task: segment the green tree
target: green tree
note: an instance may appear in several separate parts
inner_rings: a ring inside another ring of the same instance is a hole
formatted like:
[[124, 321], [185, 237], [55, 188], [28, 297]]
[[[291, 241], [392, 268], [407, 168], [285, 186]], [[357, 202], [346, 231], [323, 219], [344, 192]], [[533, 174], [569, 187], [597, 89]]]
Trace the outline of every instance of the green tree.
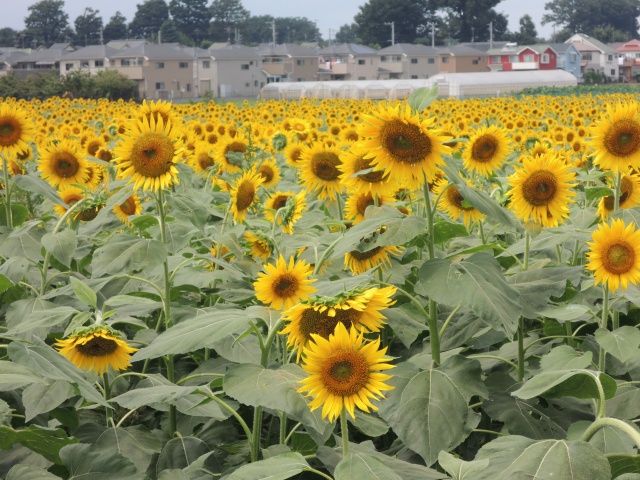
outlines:
[[176, 27], [182, 34], [190, 38], [194, 44], [199, 44], [199, 42], [206, 38], [211, 17], [211, 11], [207, 5], [207, 0], [171, 0], [169, 4], [169, 12]]
[[276, 25], [276, 30], [278, 37], [282, 39], [284, 43], [294, 43], [319, 41], [321, 39], [321, 35], [315, 23], [305, 17], [279, 17], [275, 19]]
[[97, 14], [100, 12], [92, 8], [88, 7], [84, 9], [84, 13], [76, 18], [74, 22], [75, 28], [75, 45], [95, 45], [100, 43], [101, 36], [101, 32], [103, 28], [103, 19]]
[[233, 38], [235, 28], [241, 27], [250, 17], [249, 11], [244, 8], [240, 0], [214, 0], [210, 6], [211, 20], [209, 29], [210, 39], [215, 42], [223, 42]]
[[188, 37], [181, 32], [177, 27], [173, 19], [167, 19], [162, 25], [160, 29], [161, 35], [161, 39], [163, 43], [180, 43], [186, 45], [194, 45], [193, 40]]
[[461, 42], [479, 41], [488, 41], [490, 37], [490, 24], [492, 24], [494, 40], [500, 39], [506, 36], [508, 29], [508, 20], [504, 15], [495, 11], [494, 7], [499, 4], [502, 0], [434, 0], [435, 7], [445, 15], [451, 37]]
[[335, 43], [362, 43], [358, 36], [358, 25], [354, 23], [350, 24], [345, 24], [341, 26], [335, 36]]
[[0, 46], [9, 47], [14, 47], [18, 46], [19, 32], [9, 27], [5, 27], [0, 29]]
[[169, 13], [168, 6], [164, 0], [146, 0], [141, 4], [137, 4], [137, 10], [132, 21], [129, 26], [129, 33], [132, 38], [143, 38], [152, 40], [157, 38], [162, 25], [169, 17]]
[[73, 32], [69, 25], [69, 19], [67, 14], [63, 10], [64, 4], [64, 0], [42, 0], [28, 7], [29, 15], [24, 19], [25, 25], [25, 35], [28, 43], [34, 41], [39, 44], [43, 44], [49, 47], [52, 43], [59, 42], [70, 41], [73, 35]]
[[526, 14], [520, 18], [519, 23], [520, 27], [519, 31], [515, 33], [514, 40], [520, 45], [528, 45], [533, 44], [537, 42], [537, 31], [532, 19], [530, 15]]
[[[260, 16], [251, 16], [242, 23], [241, 32], [242, 30], [242, 43], [249, 45], [256, 45], [262, 43], [272, 43], [272, 22], [277, 21], [272, 15], [262, 15]], [[276, 31], [276, 43], [279, 43], [282, 39]]]
[[104, 70], [93, 76], [93, 85], [95, 98], [106, 98], [112, 100], [122, 99], [127, 100], [137, 98], [137, 85], [135, 81], [120, 73], [113, 70]]
[[107, 43], [112, 40], [126, 39], [128, 35], [127, 34], [127, 22], [125, 18], [120, 11], [116, 11], [116, 12], [105, 26], [103, 32], [103, 39], [105, 43]]
[[370, 0], [359, 8], [360, 12], [355, 15], [354, 20], [357, 25], [357, 35], [364, 44], [387, 46], [391, 44], [392, 22], [396, 43], [413, 43], [418, 35], [418, 31], [424, 26], [427, 9], [427, 0]]

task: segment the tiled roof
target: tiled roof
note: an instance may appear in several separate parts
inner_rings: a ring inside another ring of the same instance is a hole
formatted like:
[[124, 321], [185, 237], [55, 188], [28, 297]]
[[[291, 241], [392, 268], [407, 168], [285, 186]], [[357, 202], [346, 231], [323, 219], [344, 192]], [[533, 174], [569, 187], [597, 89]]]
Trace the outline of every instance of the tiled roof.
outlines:
[[149, 59], [161, 59], [165, 60], [180, 59], [191, 59], [194, 57], [180, 48], [178, 44], [170, 43], [164, 44], [152, 44], [146, 43], [132, 47], [123, 49], [114, 53], [111, 58], [122, 58], [145, 57]]
[[438, 55], [439, 50], [425, 45], [419, 44], [397, 43], [379, 50], [377, 55], [397, 54], [414, 55], [412, 56], [421, 55], [429, 55], [434, 56]]
[[80, 60], [102, 58], [108, 58], [118, 51], [118, 50], [107, 45], [93, 45], [89, 46], [83, 47], [75, 51], [69, 53], [64, 56], [65, 60], [68, 59], [73, 59]]
[[315, 49], [295, 44], [279, 44], [277, 45], [261, 45], [258, 49], [258, 54], [262, 56], [279, 56], [302, 57], [316, 57], [319, 52]]
[[370, 55], [372, 56], [377, 54], [377, 50], [364, 45], [357, 44], [351, 43], [344, 43], [340, 44], [336, 44], [322, 49], [317, 53], [324, 55], [344, 55], [365, 56]]

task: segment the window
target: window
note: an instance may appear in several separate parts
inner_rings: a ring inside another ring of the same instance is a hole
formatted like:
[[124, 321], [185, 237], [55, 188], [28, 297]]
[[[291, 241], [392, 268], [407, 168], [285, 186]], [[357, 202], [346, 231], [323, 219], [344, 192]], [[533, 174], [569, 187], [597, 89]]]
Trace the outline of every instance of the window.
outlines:
[[366, 63], [367, 62], [363, 59], [359, 59], [358, 61], [358, 65], [365, 65]]
[[305, 80], [305, 78], [297, 78], [297, 81], [300, 82], [304, 82]]
[[411, 79], [418, 79], [418, 75], [411, 75]]
[[122, 59], [121, 62], [121, 66], [130, 66], [130, 60], [128, 59]]
[[358, 80], [366, 80], [366, 77], [358, 77]]
[[187, 92], [191, 92], [191, 85], [192, 84], [188, 83], [186, 85], [186, 90]]
[[442, 63], [449, 63], [449, 57], [445, 56], [443, 57], [442, 58]]
[[206, 60], [204, 62], [203, 60], [202, 68], [205, 69], [209, 69], [210, 67], [210, 61]]
[[541, 55], [541, 60], [539, 61], [543, 64], [548, 64], [550, 60], [549, 56], [550, 55], [545, 53]]
[[164, 66], [164, 62], [155, 62], [155, 68], [158, 69], [163, 69], [165, 65]]
[[66, 63], [65, 66], [66, 71], [68, 71], [72, 69], [73, 67], [73, 63]]
[[303, 59], [297, 59], [296, 61], [296, 65], [301, 66], [299, 65], [303, 65], [305, 64], [305, 60]]
[[416, 64], [418, 63], [418, 59], [416, 58], [411, 58], [410, 63], [412, 64]]
[[165, 83], [163, 82], [156, 82], [155, 85], [156, 90], [158, 90], [165, 89]]
[[241, 64], [241, 70], [249, 70], [249, 64]]
[[581, 55], [581, 59], [584, 60], [591, 61], [592, 59], [592, 54], [590, 53], [582, 53]]
[[188, 62], [179, 62], [179, 68], [184, 69], [184, 68], [188, 68]]
[[257, 87], [258, 85], [258, 80], [254, 80], [254, 86]]
[[533, 54], [527, 54], [523, 55], [523, 61], [526, 62], [533, 62], [535, 57], [534, 56]]
[[250, 83], [248, 82], [246, 82], [245, 85], [245, 87], [248, 87], [246, 88], [250, 87]]
[[640, 58], [640, 53], [636, 53], [635, 56], [635, 58]]
[[573, 53], [571, 54], [570, 55], [570, 62], [572, 63], [576, 63], [577, 61], [577, 54]]
[[501, 63], [500, 56], [498, 55], [492, 55], [491, 58], [491, 62], [492, 64], [496, 63]]
[[479, 60], [477, 59], [473, 59], [472, 62], [473, 65], [477, 65], [479, 64]]
[[383, 62], [387, 62], [387, 56], [383, 56], [385, 55], [381, 56], [380, 61]]
[[615, 69], [611, 69], [610, 71], [610, 75], [613, 76], [617, 75], [616, 74], [616, 73]]
[[612, 54], [608, 54], [607, 58], [607, 62], [612, 62], [613, 60], [613, 56]]
[[428, 58], [428, 64], [433, 64], [435, 63], [435, 59], [433, 58]]
[[94, 64], [96, 68], [97, 67], [103, 67], [104, 65], [104, 61], [102, 60], [95, 60]]

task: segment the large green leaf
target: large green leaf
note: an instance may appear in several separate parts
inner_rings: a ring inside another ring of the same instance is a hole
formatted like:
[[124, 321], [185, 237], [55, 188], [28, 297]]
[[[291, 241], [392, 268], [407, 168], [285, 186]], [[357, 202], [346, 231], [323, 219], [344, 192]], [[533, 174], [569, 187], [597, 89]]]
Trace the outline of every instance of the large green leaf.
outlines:
[[19, 429], [17, 430], [5, 425], [0, 425], [0, 449], [9, 450], [13, 444], [19, 443], [33, 451], [42, 455], [49, 461], [60, 464], [62, 459], [59, 455], [61, 448], [71, 444], [77, 443], [77, 439], [69, 438], [64, 430], [60, 429], [42, 427], [37, 425], [30, 425], [25, 429]]
[[406, 304], [399, 307], [386, 309], [384, 313], [389, 325], [406, 348], [410, 348], [413, 343], [422, 332], [427, 329], [426, 322], [426, 318], [416, 318], [414, 310], [411, 310], [411, 304]]
[[[167, 250], [171, 254], [177, 253], [190, 243], [192, 236], [197, 230], [192, 224], [177, 220], [174, 220], [166, 223]], [[161, 234], [159, 225], [149, 228], [149, 234], [154, 235], [157, 240], [161, 240]]]
[[430, 87], [422, 87], [418, 88], [411, 93], [407, 99], [407, 104], [414, 110], [419, 113], [422, 112], [437, 99], [439, 86], [435, 84]]
[[131, 274], [147, 268], [152, 268], [162, 264], [167, 255], [165, 246], [161, 241], [151, 240], [125, 234], [118, 234], [113, 236], [107, 244], [97, 249], [94, 254], [92, 265], [92, 277], [96, 278], [106, 274], [114, 275], [119, 274]]
[[72, 276], [70, 280], [71, 285], [76, 296], [81, 302], [90, 307], [97, 308], [97, 295], [87, 284], [76, 278]]
[[15, 464], [9, 471], [6, 477], [6, 480], [59, 480], [59, 477], [50, 473], [46, 470], [44, 468], [22, 464]]
[[616, 454], [607, 456], [611, 469], [612, 475], [612, 479], [620, 478], [621, 480], [623, 475], [627, 474], [629, 475], [636, 474], [635, 478], [630, 476], [628, 480], [631, 480], [631, 478], [640, 479], [640, 455], [627, 455]]
[[115, 451], [132, 462], [136, 467], [138, 471], [145, 471], [150, 464], [152, 455], [161, 451], [162, 447], [161, 440], [152, 432], [142, 425], [135, 425], [128, 427], [123, 427], [107, 428], [99, 437], [95, 443], [96, 446], [106, 451]]
[[640, 355], [640, 332], [637, 328], [629, 326], [624, 326], [611, 331], [600, 327], [595, 333], [596, 342], [608, 353], [612, 355], [622, 362], [625, 362], [634, 357]]
[[589, 444], [581, 441], [549, 440], [538, 441], [520, 436], [510, 435], [495, 439], [481, 448], [476, 457], [476, 461], [489, 459], [489, 466], [476, 474], [473, 480], [530, 480], [534, 479], [545, 480], [561, 479], [566, 480], [611, 480], [611, 470], [605, 455]]
[[604, 373], [583, 369], [569, 369], [563, 370], [544, 371], [531, 378], [519, 389], [512, 394], [523, 399], [530, 399], [537, 396], [556, 397], [566, 396], [585, 399], [594, 398], [599, 398], [598, 383], [602, 387], [606, 400], [614, 397], [617, 387], [614, 379]]
[[204, 348], [211, 348], [215, 342], [233, 334], [245, 331], [248, 327], [250, 318], [244, 311], [236, 309], [227, 309], [209, 312], [184, 320], [168, 329], [157, 337], [150, 345], [137, 351], [131, 358], [132, 362], [159, 357], [164, 355], [185, 353]]
[[77, 247], [77, 237], [75, 231], [70, 229], [55, 233], [46, 233], [41, 239], [41, 243], [44, 248], [48, 252], [62, 264], [66, 266], [69, 266]]
[[410, 364], [404, 363], [397, 366], [389, 383], [395, 386], [380, 405], [380, 415], [392, 428], [405, 445], [423, 457], [428, 466], [435, 463], [441, 450], [449, 451], [458, 445], [469, 435], [479, 419], [468, 407], [468, 402], [473, 395], [488, 397], [488, 393], [481, 379], [481, 371], [479, 362], [456, 355], [448, 358], [442, 365], [434, 369], [422, 371]]
[[78, 312], [75, 308], [68, 306], [60, 306], [42, 310], [36, 310], [31, 312], [24, 317], [21, 322], [9, 329], [7, 333], [9, 335], [16, 335], [34, 330], [38, 328], [48, 328], [62, 323]]
[[224, 389], [227, 394], [241, 403], [255, 407], [259, 405], [272, 409], [286, 412], [290, 417], [323, 436], [330, 431], [331, 424], [321, 418], [320, 408], [312, 413], [308, 405], [311, 399], [296, 391], [300, 387], [300, 383], [307, 375], [298, 365], [288, 364], [276, 370], [266, 369], [258, 365], [250, 364], [241, 364], [228, 370], [224, 378]]
[[[587, 442], [606, 455], [615, 454], [632, 454], [636, 453], [635, 442], [626, 432], [615, 426], [605, 424], [595, 432]], [[572, 424], [566, 436], [566, 440], [580, 440], [588, 428], [592, 426], [592, 421], [581, 420]], [[629, 426], [640, 433], [640, 429], [631, 423]]]
[[135, 409], [145, 405], [160, 403], [174, 404], [179, 399], [194, 392], [199, 387], [193, 386], [189, 387], [174, 385], [161, 385], [144, 388], [138, 388], [130, 390], [113, 398], [112, 401], [128, 409]]
[[[38, 222], [31, 221], [5, 235], [0, 235], [0, 240], [4, 240], [0, 249], [0, 254], [6, 257], [22, 257], [36, 262], [43, 259], [41, 251], [41, 241], [44, 231], [38, 228]], [[1, 237], [6, 236], [6, 239]]]
[[515, 334], [522, 308], [518, 301], [520, 292], [507, 284], [500, 266], [493, 256], [485, 252], [479, 252], [460, 262], [452, 262], [446, 259], [434, 258], [424, 263], [419, 272], [419, 283], [415, 290], [425, 294], [439, 303], [454, 307], [461, 305], [469, 308], [489, 325], [511, 337]]
[[0, 391], [7, 391], [16, 389], [29, 384], [36, 383], [43, 385], [47, 384], [46, 379], [39, 375], [33, 370], [27, 367], [10, 361], [0, 360]]
[[547, 354], [542, 357], [540, 361], [541, 370], [548, 371], [568, 370], [577, 369], [585, 369], [591, 365], [593, 355], [591, 351], [579, 352], [567, 345], [561, 345], [556, 347], [555, 347]]
[[236, 470], [228, 476], [228, 480], [285, 480], [301, 473], [306, 469], [310, 468], [310, 466], [301, 454], [296, 452], [289, 452], [256, 462], [244, 465]]
[[51, 187], [48, 183], [38, 176], [28, 175], [16, 175], [13, 180], [15, 185], [24, 190], [41, 195], [55, 203], [67, 207], [67, 206], [61, 198], [55, 189]]
[[343, 459], [336, 467], [334, 474], [335, 480], [369, 479], [374, 480], [402, 480], [402, 477], [398, 475], [388, 466], [375, 456], [369, 455], [362, 453], [352, 453]]
[[25, 418], [28, 422], [34, 417], [42, 413], [50, 412], [75, 394], [72, 386], [69, 382], [62, 380], [52, 380], [47, 385], [33, 384], [24, 389], [22, 396], [22, 400], [25, 408]]
[[606, 402], [606, 406], [608, 415], [625, 420], [631, 420], [640, 416], [640, 389], [636, 385], [625, 383], [618, 386], [615, 396]]
[[75, 444], [66, 446], [60, 450], [60, 458], [70, 473], [69, 480], [121, 480], [125, 478], [128, 480], [143, 480], [146, 476], [138, 472], [133, 463], [116, 451], [106, 451], [98, 446], [86, 444]]
[[448, 452], [442, 451], [437, 458], [440, 466], [451, 475], [453, 480], [475, 480], [477, 472], [481, 471], [487, 467], [490, 461], [486, 460], [472, 461], [467, 462], [455, 457]]
[[188, 436], [186, 437], [180, 437], [171, 439], [163, 448], [158, 458], [156, 466], [156, 471], [158, 474], [164, 470], [171, 469], [184, 469], [190, 465], [203, 455], [208, 453], [210, 449], [203, 441], [196, 437]]

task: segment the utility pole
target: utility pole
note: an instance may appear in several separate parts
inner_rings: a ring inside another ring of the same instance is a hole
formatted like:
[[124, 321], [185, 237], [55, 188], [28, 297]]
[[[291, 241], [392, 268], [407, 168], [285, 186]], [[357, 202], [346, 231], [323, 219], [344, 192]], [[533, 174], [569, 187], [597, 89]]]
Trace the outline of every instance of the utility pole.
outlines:
[[492, 20], [489, 24], [490, 36], [490, 47], [492, 50], [493, 46], [493, 23]]
[[392, 46], [395, 45], [395, 22], [391, 21], [393, 22], [385, 22], [385, 25], [391, 25], [391, 44]]
[[472, 26], [471, 28], [472, 32], [471, 42], [474, 43], [475, 35], [475, 27]]
[[272, 20], [271, 24], [272, 28], [272, 41], [274, 47], [276, 44], [276, 33], [275, 24], [275, 20]]
[[431, 28], [431, 44], [432, 48], [435, 48], [435, 24], [434, 22], [430, 22], [429, 24]]

